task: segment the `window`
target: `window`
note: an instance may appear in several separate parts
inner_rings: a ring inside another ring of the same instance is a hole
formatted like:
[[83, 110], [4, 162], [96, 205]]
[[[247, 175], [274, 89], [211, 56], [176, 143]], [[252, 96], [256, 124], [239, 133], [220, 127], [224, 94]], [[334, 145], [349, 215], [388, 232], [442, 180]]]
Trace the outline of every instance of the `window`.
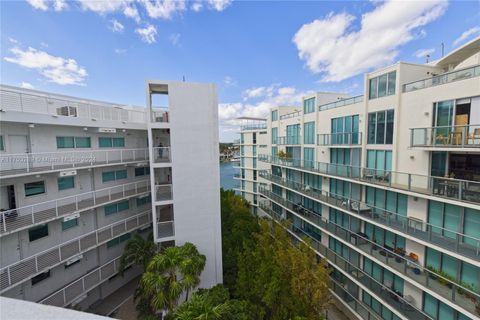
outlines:
[[33, 286], [42, 281], [50, 277], [50, 270], [47, 270], [49, 271], [40, 274], [36, 276], [31, 279], [31, 285]]
[[24, 184], [25, 194], [26, 197], [45, 193], [45, 182], [43, 181], [35, 181], [37, 182], [32, 182]]
[[277, 144], [278, 136], [278, 128], [272, 128], [271, 131], [272, 129], [272, 133], [271, 142], [273, 144]]
[[28, 230], [29, 236], [29, 241], [31, 242], [48, 236], [48, 224], [44, 224], [44, 225], [37, 226], [32, 228]]
[[136, 203], [137, 207], [139, 207], [145, 205], [149, 203], [151, 203], [151, 195], [146, 196], [142, 197], [136, 199]]
[[310, 113], [315, 112], [315, 97], [311, 98], [304, 100], [303, 105], [304, 110], [304, 114], [306, 114]]
[[353, 116], [348, 116], [336, 118], [331, 119], [331, 131], [332, 135], [331, 142], [333, 144], [359, 144], [359, 133], [358, 135], [359, 127], [359, 115], [351, 115]]
[[387, 96], [395, 94], [396, 90], [396, 71], [392, 71], [387, 74], [384, 74], [378, 77], [373, 78], [369, 80], [369, 99], [373, 99]]
[[0, 136], [0, 151], [4, 151], [5, 149], [4, 145], [4, 141], [3, 136]]
[[131, 234], [129, 233], [125, 233], [127, 234], [122, 235], [111, 240], [106, 243], [108, 249], [109, 248], [110, 248], [120, 244], [121, 243], [130, 239], [131, 238]]
[[392, 167], [392, 151], [388, 150], [367, 150], [367, 168], [370, 169], [374, 169], [379, 170], [378, 174], [379, 174], [383, 173], [380, 171], [391, 171]]
[[62, 177], [57, 179], [58, 190], [60, 191], [63, 190], [71, 189], [75, 187], [74, 178], [73, 176], [69, 177]]
[[91, 146], [91, 138], [89, 137], [56, 137], [57, 144], [57, 148], [59, 149], [66, 148], [90, 148]]
[[304, 124], [304, 144], [315, 144], [315, 122], [309, 122]]
[[366, 203], [379, 209], [384, 209], [392, 213], [396, 213], [402, 216], [407, 216], [408, 196], [403, 194], [371, 187], [366, 187]]
[[62, 231], [64, 231], [74, 227], [78, 226], [78, 218], [77, 218], [66, 221], [62, 221]]
[[299, 144], [300, 142], [300, 125], [298, 124], [294, 125], [287, 125], [286, 129], [287, 133], [286, 132], [287, 138], [287, 144]]
[[129, 200], [124, 200], [126, 201], [123, 201], [104, 206], [105, 214], [105, 216], [111, 215], [119, 212], [124, 211], [129, 209]]
[[150, 168], [148, 167], [137, 167], [139, 168], [135, 168], [135, 177], [149, 175], [150, 173]]
[[273, 110], [271, 113], [271, 121], [277, 121], [278, 119], [278, 110]]
[[99, 137], [99, 147], [102, 148], [122, 147], [125, 147], [125, 139], [122, 137]]
[[304, 148], [304, 166], [308, 168], [313, 168], [314, 166], [314, 148]]
[[256, 144], [257, 143], [256, 140], [257, 140], [256, 137], [256, 132], [253, 132], [252, 137], [252, 144]]
[[377, 112], [369, 113], [368, 118], [368, 144], [392, 144], [393, 140], [393, 130], [394, 114], [394, 110], [386, 110]]
[[103, 183], [127, 178], [127, 170], [125, 169], [123, 170], [112, 171], [104, 172], [102, 174], [102, 181]]

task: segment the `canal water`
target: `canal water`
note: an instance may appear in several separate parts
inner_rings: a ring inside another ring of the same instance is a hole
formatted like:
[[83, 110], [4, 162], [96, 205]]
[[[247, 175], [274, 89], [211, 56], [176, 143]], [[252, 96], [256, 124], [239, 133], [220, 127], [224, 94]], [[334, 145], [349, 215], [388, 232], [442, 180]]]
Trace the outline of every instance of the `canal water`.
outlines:
[[230, 162], [223, 162], [225, 163], [220, 163], [220, 180], [221, 186], [225, 189], [232, 189], [237, 186], [239, 181], [238, 180], [234, 180], [234, 174], [239, 172], [239, 169], [233, 167], [234, 163]]

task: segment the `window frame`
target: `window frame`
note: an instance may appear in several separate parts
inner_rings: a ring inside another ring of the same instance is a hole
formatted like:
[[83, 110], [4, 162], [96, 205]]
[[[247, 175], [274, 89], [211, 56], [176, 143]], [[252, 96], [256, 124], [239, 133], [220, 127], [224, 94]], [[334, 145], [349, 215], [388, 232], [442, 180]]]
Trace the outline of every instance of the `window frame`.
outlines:
[[[58, 191], [62, 191], [71, 189], [75, 189], [75, 176], [68, 176], [66, 177], [58, 177], [57, 180], [57, 185]], [[71, 179], [72, 183], [72, 186], [70, 187], [64, 188], [66, 187], [60, 188], [60, 180], [64, 180], [66, 179]]]
[[[40, 195], [45, 194], [47, 193], [45, 180], [38, 180], [36, 181], [24, 183], [24, 193], [26, 198]], [[27, 194], [27, 188], [26, 190], [27, 184], [32, 184], [34, 183], [42, 183], [43, 185], [43, 192], [41, 192], [33, 194]]]
[[[28, 229], [28, 232], [29, 242], [33, 242], [49, 236], [49, 230], [48, 223], [40, 225], [39, 225]], [[33, 235], [31, 233], [42, 229], [46, 230], [46, 234], [45, 232], [38, 233], [40, 234], [38, 235], [33, 234], [37, 237], [36, 238], [32, 240]]]

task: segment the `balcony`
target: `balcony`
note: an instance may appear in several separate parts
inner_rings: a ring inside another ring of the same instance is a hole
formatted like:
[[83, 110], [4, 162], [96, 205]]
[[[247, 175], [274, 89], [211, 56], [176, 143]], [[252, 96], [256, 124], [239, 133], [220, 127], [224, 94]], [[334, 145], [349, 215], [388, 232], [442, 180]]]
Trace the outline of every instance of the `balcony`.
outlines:
[[172, 196], [172, 185], [170, 184], [163, 184], [159, 185], [155, 185], [155, 191], [156, 198], [155, 198], [157, 202], [162, 201], [169, 201], [173, 199]]
[[429, 78], [409, 83], [403, 85], [403, 91], [404, 93], [418, 90], [435, 86], [453, 82], [472, 78], [480, 76], [480, 66], [475, 66], [469, 68], [439, 75]]
[[[328, 260], [335, 268], [340, 269], [344, 273], [349, 275], [391, 306], [402, 314], [408, 319], [432, 319], [421, 310], [416, 308], [407, 298], [396, 292], [386, 285], [379, 282], [361, 269], [358, 258], [356, 265], [338, 254], [329, 248], [323, 245], [321, 241], [311, 234], [311, 232], [290, 223], [287, 227], [289, 232], [294, 235], [300, 240], [306, 239], [310, 239], [310, 246], [321, 256]], [[261, 209], [271, 216], [275, 220], [281, 223], [283, 219], [276, 213], [264, 205], [261, 205]]]
[[126, 198], [130, 198], [150, 192], [150, 183], [147, 179], [133, 183], [126, 184], [88, 192], [32, 205], [8, 210], [0, 212], [0, 236], [21, 230], [26, 229], [38, 224], [43, 224], [53, 220], [79, 212], [89, 210], [99, 206]]
[[337, 147], [340, 146], [344, 146], [351, 147], [356, 146], [360, 147], [362, 143], [362, 132], [347, 132], [345, 133], [319, 134], [317, 136], [317, 145], [322, 146], [333, 146]]
[[293, 112], [286, 114], [280, 116], [279, 119], [282, 120], [298, 117], [302, 115], [304, 113], [301, 111], [297, 111]]
[[251, 124], [241, 125], [240, 128], [241, 131], [256, 130], [266, 129], [267, 128], [267, 124], [265, 123], [260, 123], [256, 124]]
[[58, 171], [72, 169], [77, 169], [98, 166], [112, 165], [132, 162], [149, 161], [148, 149], [109, 149], [107, 150], [71, 151], [29, 153], [0, 155], [0, 177], [4, 178], [34, 173], [38, 174], [51, 171]]
[[429, 224], [420, 220], [401, 215], [381, 208], [376, 207], [361, 201], [348, 198], [343, 196], [312, 188], [307, 185], [292, 181], [273, 175], [268, 172], [262, 171], [258, 174], [263, 178], [281, 186], [294, 190], [299, 194], [316, 199], [321, 203], [330, 207], [335, 208], [366, 221], [372, 221], [396, 230], [407, 236], [411, 236], [458, 254], [480, 261], [480, 237], [477, 238]]
[[299, 136], [280, 136], [282, 137], [277, 137], [277, 143], [275, 144], [282, 145], [300, 145], [301, 143], [301, 137]]
[[420, 147], [436, 149], [443, 149], [450, 148], [454, 149], [463, 148], [475, 148], [470, 151], [475, 151], [480, 152], [480, 124], [475, 125], [453, 126], [444, 126], [421, 128], [415, 128], [411, 129], [411, 140], [410, 147]]
[[480, 182], [476, 181], [413, 174], [391, 171], [387, 171], [354, 166], [342, 165], [310, 161], [303, 161], [299, 159], [281, 159], [277, 157], [272, 157], [268, 155], [259, 155], [258, 158], [261, 161], [286, 167], [291, 167], [310, 172], [317, 173], [321, 175], [337, 177], [341, 179], [349, 179], [363, 182], [375, 185], [403, 190], [427, 195], [440, 197], [465, 202], [480, 203]]
[[170, 147], [153, 147], [152, 150], [153, 148], [154, 163], [167, 163], [171, 162], [170, 149]]
[[173, 237], [175, 233], [174, 230], [174, 221], [167, 221], [163, 222], [157, 222], [157, 239], [159, 239]]
[[151, 211], [146, 211], [106, 227], [85, 234], [80, 237], [31, 256], [20, 261], [0, 269], [0, 294], [38, 274], [63, 263], [73, 257], [88, 251], [105, 243], [112, 239], [136, 229], [147, 225], [151, 223]]
[[319, 111], [323, 111], [339, 107], [341, 107], [361, 102], [363, 102], [363, 94], [359, 96], [352, 97], [350, 98], [344, 99], [334, 102], [319, 106]]
[[152, 122], [159, 123], [168, 123], [169, 121], [169, 113], [168, 108], [155, 108], [152, 112]]
[[299, 205], [293, 203], [275, 194], [268, 190], [261, 188], [260, 193], [306, 221], [311, 223], [323, 232], [334, 234], [336, 238], [342, 239], [344, 243], [356, 250], [373, 257], [378, 261], [393, 268], [401, 274], [405, 276], [422, 286], [430, 289], [437, 294], [447, 299], [452, 301], [472, 314], [480, 315], [475, 306], [477, 302], [480, 303], [480, 294], [472, 289], [468, 288], [427, 269], [422, 266], [408, 256], [398, 254], [391, 248], [387, 248], [365, 237], [363, 233], [351, 231], [330, 221], [322, 216]]

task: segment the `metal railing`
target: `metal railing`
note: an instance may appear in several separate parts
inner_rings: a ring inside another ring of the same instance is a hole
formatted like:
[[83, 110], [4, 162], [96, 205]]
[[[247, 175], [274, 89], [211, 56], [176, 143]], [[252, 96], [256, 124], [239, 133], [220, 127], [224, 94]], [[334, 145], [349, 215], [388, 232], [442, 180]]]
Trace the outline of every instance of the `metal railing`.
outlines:
[[129, 232], [135, 229], [151, 223], [151, 210], [149, 210], [115, 223], [109, 226], [98, 229], [83, 235], [82, 236], [41, 252], [17, 262], [14, 263], [0, 269], [0, 293], [4, 292], [10, 288], [28, 280], [34, 276], [64, 262], [73, 257], [88, 251], [105, 243], [112, 239]]
[[319, 106], [319, 111], [322, 111], [353, 104], [358, 103], [363, 101], [363, 95], [359, 95], [354, 97], [348, 98], [322, 105]]
[[[360, 263], [358, 259], [356, 265], [329, 248], [322, 244], [320, 240], [308, 230], [306, 230], [294, 224], [290, 223], [286, 229], [300, 239], [307, 238], [311, 240], [310, 245], [320, 256], [326, 259], [336, 268], [351, 276], [357, 281], [370, 290], [380, 298], [387, 302], [392, 307], [409, 319], [433, 319], [420, 310], [415, 305], [408, 301], [400, 294], [385, 284], [379, 282], [361, 268]], [[261, 209], [271, 216], [275, 220], [280, 222], [284, 219], [276, 213], [263, 205], [260, 205]]]
[[317, 134], [317, 145], [322, 146], [322, 145], [335, 146], [339, 145], [356, 146], [361, 146], [362, 142], [362, 132], [343, 132], [345, 133]]
[[67, 97], [62, 96], [31, 91], [27, 93], [21, 92], [3, 85], [0, 88], [0, 93], [1, 109], [8, 111], [27, 112], [51, 115], [55, 117], [74, 117], [101, 120], [119, 121], [139, 123], [146, 123], [146, 111], [140, 109], [136, 110], [130, 107], [118, 104], [113, 104]]
[[301, 111], [297, 111], [293, 112], [286, 114], [280, 116], [279, 119], [282, 120], [288, 119], [290, 118], [294, 118], [302, 115], [304, 113]]
[[385, 209], [377, 207], [359, 200], [313, 188], [307, 185], [282, 178], [265, 171], [260, 171], [259, 176], [276, 184], [277, 184], [295, 191], [296, 193], [313, 198], [323, 204], [337, 209], [367, 221], [372, 221], [391, 228], [408, 235], [433, 244], [455, 253], [480, 261], [480, 237], [477, 238], [472, 236], [463, 234], [456, 231], [436, 226], [420, 220], [402, 215]]
[[154, 162], [156, 163], [160, 163], [171, 162], [171, 160], [170, 147], [153, 147]]
[[168, 237], [172, 237], [175, 235], [174, 228], [174, 221], [165, 221], [163, 222], [157, 222], [157, 239], [167, 238]]
[[115, 186], [108, 188], [96, 190], [72, 196], [61, 198], [14, 209], [7, 210], [0, 213], [0, 236], [31, 227], [37, 224], [42, 224], [74, 213], [88, 210], [101, 205], [120, 200], [127, 197], [133, 197], [150, 191], [150, 184], [149, 180], [141, 180], [141, 181]]
[[411, 138], [410, 145], [412, 147], [436, 147], [443, 148], [441, 147], [463, 148], [477, 148], [480, 152], [480, 124], [474, 125], [443, 126], [422, 128], [412, 128], [410, 138]]
[[480, 76], [480, 65], [476, 65], [478, 66], [471, 67], [456, 71], [442, 74], [425, 79], [409, 83], [403, 85], [403, 91], [404, 93], [418, 90], [431, 87], [448, 83], [460, 80], [469, 79], [475, 77]]
[[[61, 289], [51, 294], [37, 303], [60, 307], [64, 307], [73, 302], [82, 295], [99, 286], [113, 276], [120, 272], [120, 256], [89, 272], [80, 278], [72, 282]], [[126, 267], [132, 266], [133, 263], [126, 265]]]
[[169, 122], [169, 113], [168, 108], [164, 108], [166, 109], [156, 109], [153, 111], [152, 112], [152, 122], [167, 123]]
[[277, 144], [280, 145], [297, 145], [301, 144], [301, 136], [279, 136], [281, 137], [277, 137]]
[[428, 288], [447, 299], [454, 301], [457, 305], [474, 314], [476, 313], [476, 303], [480, 303], [480, 294], [458, 283], [429, 270], [415, 261], [406, 256], [398, 254], [392, 249], [388, 249], [380, 244], [368, 239], [361, 231], [353, 232], [346, 228], [330, 221], [326, 218], [312, 211], [291, 202], [275, 194], [268, 190], [261, 188], [260, 193], [306, 221], [312, 223], [323, 232], [334, 234], [336, 239], [342, 239], [344, 243], [355, 250], [368, 254], [373, 257], [378, 261], [395, 269], [403, 276], [407, 277], [420, 285]]
[[367, 168], [356, 166], [343, 165], [310, 161], [303, 161], [300, 159], [281, 159], [277, 157], [272, 157], [268, 155], [259, 155], [258, 159], [264, 162], [287, 167], [293, 167], [299, 169], [324, 175], [360, 181], [376, 185], [404, 190], [427, 195], [447, 198], [455, 200], [472, 202], [473, 203], [480, 203], [480, 182], [476, 181], [447, 178], [406, 173], [376, 169]]
[[267, 128], [267, 124], [266, 123], [262, 123], [260, 124], [254, 124], [242, 125], [240, 126], [241, 130], [241, 131], [254, 130], [266, 129]]
[[143, 148], [139, 149], [117, 149], [74, 151], [43, 152], [35, 153], [7, 154], [0, 155], [0, 177], [14, 176], [19, 174], [32, 173], [40, 173], [44, 171], [61, 170], [82, 168], [101, 165], [118, 164], [129, 162], [144, 161], [148, 161], [148, 149]]
[[155, 189], [156, 201], [165, 201], [172, 200], [172, 185], [170, 184], [164, 184], [160, 185], [155, 185]]

